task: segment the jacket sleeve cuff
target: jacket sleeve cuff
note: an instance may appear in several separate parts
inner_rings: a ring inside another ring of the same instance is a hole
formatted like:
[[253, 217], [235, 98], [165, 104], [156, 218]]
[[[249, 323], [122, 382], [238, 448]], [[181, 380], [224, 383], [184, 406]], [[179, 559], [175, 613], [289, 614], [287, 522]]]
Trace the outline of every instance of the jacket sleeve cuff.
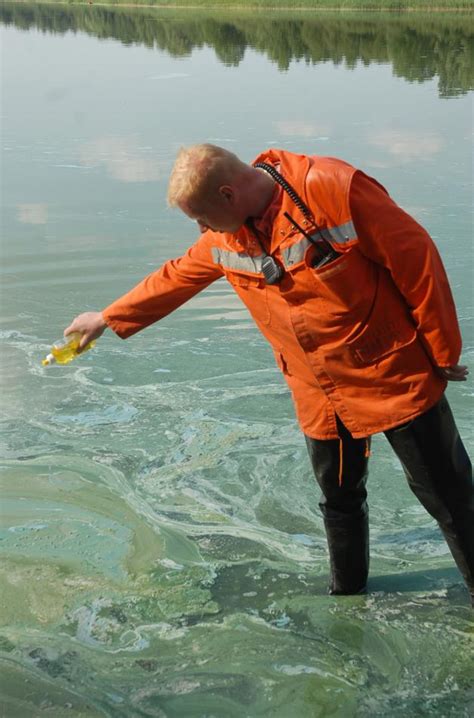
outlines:
[[129, 327], [127, 327], [127, 323], [123, 322], [122, 320], [114, 319], [110, 314], [107, 307], [101, 311], [103, 319], [107, 326], [109, 328], [118, 336], [122, 339], [126, 339], [139, 329], [134, 330]]

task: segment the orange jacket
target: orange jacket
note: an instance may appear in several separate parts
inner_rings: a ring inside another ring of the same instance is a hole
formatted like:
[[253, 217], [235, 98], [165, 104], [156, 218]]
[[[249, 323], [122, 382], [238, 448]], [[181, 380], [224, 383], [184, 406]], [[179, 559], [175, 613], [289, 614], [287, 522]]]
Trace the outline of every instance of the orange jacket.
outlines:
[[261, 270], [262, 246], [246, 226], [234, 235], [206, 231], [182, 257], [167, 262], [102, 312], [109, 327], [124, 339], [160, 319], [224, 274], [271, 345], [278, 364], [292, 392], [299, 423], [305, 434], [316, 439], [337, 438], [336, 413], [356, 439], [397, 426], [427, 410], [440, 398], [446, 386], [433, 367], [456, 364], [460, 356], [461, 340], [453, 299], [439, 254], [426, 231], [392, 201], [381, 185], [341, 160], [321, 157], [308, 157], [272, 149], [255, 159], [275, 165], [311, 209], [317, 225], [341, 256], [319, 269], [311, 267], [312, 245], [284, 215], [287, 211], [309, 234], [316, 235], [316, 229], [280, 187], [264, 217], [255, 226], [263, 232], [260, 241], [286, 270], [281, 284], [266, 286]]

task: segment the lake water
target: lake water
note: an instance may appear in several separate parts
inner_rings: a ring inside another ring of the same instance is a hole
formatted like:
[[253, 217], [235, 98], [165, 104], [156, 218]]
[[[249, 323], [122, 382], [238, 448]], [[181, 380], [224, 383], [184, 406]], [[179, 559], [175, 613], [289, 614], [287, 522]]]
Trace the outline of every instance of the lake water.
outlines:
[[[2, 253], [3, 472], [1, 594], [2, 715], [11, 718], [38, 716], [197, 718], [314, 718], [362, 716], [472, 716], [474, 709], [473, 623], [466, 590], [437, 528], [408, 490], [402, 472], [383, 435], [374, 438], [369, 494], [371, 515], [371, 578], [368, 596], [337, 598], [326, 596], [327, 553], [316, 488], [288, 393], [267, 346], [229, 286], [221, 280], [171, 316], [124, 343], [108, 331], [94, 350], [67, 367], [41, 368], [40, 361], [76, 313], [102, 308], [167, 259], [180, 254], [197, 237], [195, 225], [165, 204], [167, 178], [179, 145], [205, 141], [224, 145], [249, 160], [267, 146], [342, 157], [376, 177], [431, 232], [444, 259], [456, 299], [465, 342], [463, 361], [474, 371], [472, 268], [470, 209], [472, 177], [469, 159], [472, 124], [472, 35], [464, 15], [232, 14], [3, 4], [2, 9], [3, 240]], [[472, 454], [472, 380], [447, 389], [460, 429]]]

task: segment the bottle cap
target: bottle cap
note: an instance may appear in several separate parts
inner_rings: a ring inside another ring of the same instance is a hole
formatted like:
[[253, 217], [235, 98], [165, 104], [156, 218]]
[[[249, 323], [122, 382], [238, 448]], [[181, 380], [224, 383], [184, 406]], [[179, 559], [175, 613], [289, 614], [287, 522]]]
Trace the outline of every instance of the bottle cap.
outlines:
[[51, 353], [49, 354], [48, 354], [46, 358], [42, 360], [42, 366], [47, 366], [52, 364], [55, 363], [56, 360], [53, 354]]

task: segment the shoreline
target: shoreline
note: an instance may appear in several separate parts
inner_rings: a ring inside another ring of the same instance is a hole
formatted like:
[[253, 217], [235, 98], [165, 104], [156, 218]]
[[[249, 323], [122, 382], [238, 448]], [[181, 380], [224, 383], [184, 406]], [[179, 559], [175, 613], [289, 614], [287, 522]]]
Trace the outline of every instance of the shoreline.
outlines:
[[456, 13], [460, 12], [472, 13], [472, 6], [432, 6], [427, 4], [409, 5], [405, 7], [375, 6], [368, 6], [362, 3], [352, 6], [344, 4], [330, 6], [324, 5], [311, 6], [305, 5], [277, 5], [247, 4], [224, 5], [211, 3], [198, 5], [191, 3], [169, 4], [134, 2], [127, 0], [123, 2], [118, 1], [114, 2], [87, 0], [32, 0], [8, 0], [9, 3], [24, 5], [51, 5], [82, 6], [112, 8], [127, 8], [167, 10], [222, 11], [247, 11], [316, 12], [345, 12], [388, 13], [399, 14], [417, 12]]

